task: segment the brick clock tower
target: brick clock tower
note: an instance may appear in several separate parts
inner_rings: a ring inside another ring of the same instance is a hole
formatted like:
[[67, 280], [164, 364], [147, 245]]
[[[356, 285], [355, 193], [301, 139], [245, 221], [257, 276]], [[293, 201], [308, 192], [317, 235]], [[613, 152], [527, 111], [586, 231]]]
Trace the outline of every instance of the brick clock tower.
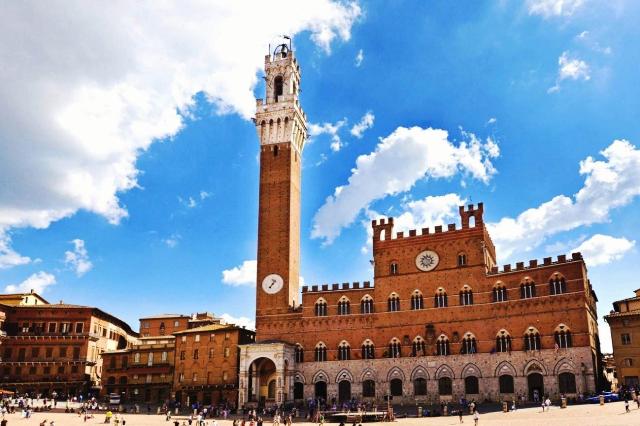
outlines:
[[290, 46], [283, 44], [277, 47], [273, 53], [265, 57], [266, 100], [258, 99], [255, 122], [260, 143], [260, 172], [257, 271], [256, 319], [259, 323], [265, 315], [283, 313], [299, 304], [300, 224], [300, 196], [302, 152], [307, 135], [306, 117], [299, 104], [300, 67]]

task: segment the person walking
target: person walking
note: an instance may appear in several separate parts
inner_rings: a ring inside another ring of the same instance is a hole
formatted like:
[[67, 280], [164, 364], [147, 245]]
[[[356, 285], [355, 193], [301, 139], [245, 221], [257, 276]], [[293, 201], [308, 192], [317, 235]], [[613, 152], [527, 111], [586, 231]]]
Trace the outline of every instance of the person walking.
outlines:
[[475, 409], [474, 412], [473, 416], [474, 422], [474, 426], [478, 426], [479, 418], [479, 413], [477, 409]]
[[459, 421], [459, 423], [463, 423], [464, 422], [463, 419], [463, 410], [461, 407], [458, 411]]
[[629, 400], [628, 397], [625, 396], [624, 402], [625, 408], [625, 412], [628, 413], [630, 412], [629, 404]]

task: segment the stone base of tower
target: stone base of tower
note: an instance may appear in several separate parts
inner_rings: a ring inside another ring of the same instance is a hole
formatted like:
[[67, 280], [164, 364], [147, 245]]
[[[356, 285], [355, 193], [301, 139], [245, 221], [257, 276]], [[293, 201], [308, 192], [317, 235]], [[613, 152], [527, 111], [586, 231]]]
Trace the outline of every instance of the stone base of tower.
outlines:
[[265, 342], [243, 345], [239, 345], [240, 356], [239, 371], [239, 393], [238, 400], [239, 408], [248, 409], [260, 407], [268, 407], [285, 403], [294, 400], [294, 391], [295, 347], [289, 343], [278, 341]]

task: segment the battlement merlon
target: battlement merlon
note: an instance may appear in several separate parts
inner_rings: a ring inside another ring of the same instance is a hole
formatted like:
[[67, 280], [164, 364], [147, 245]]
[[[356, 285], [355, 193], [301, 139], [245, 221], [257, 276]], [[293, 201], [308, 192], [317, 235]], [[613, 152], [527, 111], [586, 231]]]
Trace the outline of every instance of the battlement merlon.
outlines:
[[484, 210], [482, 202], [477, 205], [477, 208], [474, 208], [474, 204], [468, 204], [466, 211], [464, 206], [459, 206], [459, 211], [461, 222], [462, 229], [470, 228], [470, 219], [473, 218], [474, 220], [474, 226], [478, 226], [483, 224], [483, 214]]

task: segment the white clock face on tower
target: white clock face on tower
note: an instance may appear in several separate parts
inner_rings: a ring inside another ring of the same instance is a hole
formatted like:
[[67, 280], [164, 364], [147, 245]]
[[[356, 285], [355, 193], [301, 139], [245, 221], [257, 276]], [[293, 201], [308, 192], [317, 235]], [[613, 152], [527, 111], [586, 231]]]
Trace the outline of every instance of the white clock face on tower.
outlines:
[[283, 287], [283, 279], [280, 275], [276, 274], [270, 274], [265, 277], [262, 282], [262, 289], [268, 294], [275, 294], [279, 292]]
[[433, 270], [438, 265], [439, 261], [439, 257], [437, 253], [433, 251], [429, 250], [425, 250], [417, 255], [416, 260], [416, 265], [419, 270], [427, 272]]

